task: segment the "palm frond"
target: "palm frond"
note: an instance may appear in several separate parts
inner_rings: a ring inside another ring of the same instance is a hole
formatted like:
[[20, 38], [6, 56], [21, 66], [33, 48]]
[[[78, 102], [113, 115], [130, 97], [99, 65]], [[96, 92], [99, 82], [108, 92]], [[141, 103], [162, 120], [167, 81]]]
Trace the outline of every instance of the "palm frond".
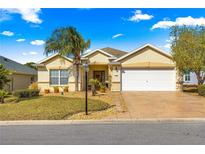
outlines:
[[81, 34], [79, 33], [75, 27], [62, 27], [53, 31], [53, 32], [50, 37], [50, 38], [47, 39], [45, 45], [44, 54], [49, 55], [47, 54], [58, 53], [65, 56], [72, 55], [74, 58], [74, 60], [78, 60], [78, 62], [81, 58], [80, 55], [87, 49], [90, 47], [91, 41], [89, 40], [85, 41]]

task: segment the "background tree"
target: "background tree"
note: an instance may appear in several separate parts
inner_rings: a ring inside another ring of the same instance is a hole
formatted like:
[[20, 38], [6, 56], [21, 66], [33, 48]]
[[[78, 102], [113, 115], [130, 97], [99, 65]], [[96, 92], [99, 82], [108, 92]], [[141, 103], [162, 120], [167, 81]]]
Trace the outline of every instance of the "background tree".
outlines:
[[75, 76], [76, 74], [75, 81], [75, 90], [78, 91], [79, 72], [79, 67], [81, 63], [81, 55], [85, 50], [89, 48], [90, 44], [90, 40], [85, 41], [81, 34], [73, 27], [62, 27], [64, 28], [59, 28], [53, 31], [53, 32], [50, 38], [48, 39], [47, 40], [45, 46], [45, 54], [47, 55], [50, 53], [59, 53], [60, 55], [67, 56], [72, 55], [73, 57], [73, 63], [75, 67], [76, 65], [76, 71]]
[[171, 48], [171, 53], [175, 62], [176, 62], [176, 66], [179, 72], [180, 80], [181, 85], [183, 82], [183, 74], [188, 71], [194, 72], [196, 74], [198, 82], [199, 85], [203, 84], [205, 80], [205, 76], [203, 72], [204, 70], [205, 72], [205, 27], [203, 26], [189, 27], [185, 26], [181, 27], [176, 26], [171, 28], [171, 32], [170, 35], [172, 39]]
[[34, 65], [37, 63], [32, 62], [28, 62], [25, 64], [24, 65], [34, 69], [37, 70], [37, 67]]
[[2, 90], [7, 83], [10, 82], [9, 75], [11, 75], [11, 72], [8, 70], [4, 68], [2, 64], [0, 64], [0, 90]]

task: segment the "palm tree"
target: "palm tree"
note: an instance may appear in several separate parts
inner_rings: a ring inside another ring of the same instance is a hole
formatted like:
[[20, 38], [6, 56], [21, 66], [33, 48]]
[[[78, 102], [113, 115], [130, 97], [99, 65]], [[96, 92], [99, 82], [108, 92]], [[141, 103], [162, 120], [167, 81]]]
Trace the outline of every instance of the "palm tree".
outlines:
[[80, 90], [78, 89], [79, 71], [79, 66], [81, 63], [81, 55], [84, 51], [90, 47], [90, 40], [85, 41], [81, 34], [73, 27], [62, 27], [64, 28], [59, 28], [53, 31], [53, 32], [49, 39], [47, 39], [45, 46], [45, 54], [47, 55], [51, 53], [59, 53], [60, 55], [67, 56], [72, 55], [73, 57], [73, 65], [76, 66], [76, 72], [75, 89], [76, 91]]

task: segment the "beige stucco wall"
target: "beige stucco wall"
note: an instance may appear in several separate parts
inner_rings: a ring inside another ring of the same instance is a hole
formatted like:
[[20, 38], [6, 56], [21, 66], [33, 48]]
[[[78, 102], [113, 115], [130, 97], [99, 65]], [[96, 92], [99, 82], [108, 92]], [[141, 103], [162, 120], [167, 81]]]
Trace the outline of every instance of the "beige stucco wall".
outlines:
[[21, 74], [13, 74], [9, 77], [11, 81], [10, 80], [9, 85], [6, 86], [5, 89], [11, 92], [12, 91], [24, 89], [27, 89], [30, 85], [32, 82], [31, 78], [35, 79], [33, 81], [33, 82], [37, 81], [37, 75], [33, 75]]
[[168, 57], [162, 54], [151, 48], [147, 47], [148, 48], [145, 48], [140, 51], [129, 56], [124, 59], [123, 58], [120, 62], [122, 63], [122, 67], [127, 65], [128, 64], [133, 64], [146, 62], [161, 63], [170, 64], [174, 64], [174, 62]]
[[121, 68], [120, 66], [113, 66], [112, 69], [113, 67], [112, 72], [112, 80], [110, 81], [115, 82], [120, 82]]
[[[54, 85], [51, 85], [50, 84], [50, 70], [53, 69], [68, 69], [69, 71], [69, 78], [68, 80], [69, 82], [67, 86], [69, 87], [69, 91], [75, 91], [75, 68], [73, 66], [72, 62], [66, 59], [59, 56], [56, 56], [47, 61], [43, 63], [42, 64], [46, 65], [44, 66], [38, 66], [38, 86], [42, 93], [45, 89], [49, 89], [52, 93], [54, 86]], [[81, 82], [79, 82], [79, 90], [81, 90]], [[60, 85], [59, 84], [60, 91], [62, 90]], [[80, 77], [79, 76], [79, 81], [81, 81]], [[57, 85], [55, 85], [55, 86], [59, 86]]]
[[108, 64], [109, 62], [109, 57], [106, 55], [100, 52], [96, 52], [92, 54], [87, 57], [88, 59], [89, 57], [89, 63], [90, 63], [93, 64], [91, 63], [96, 64]]
[[111, 91], [120, 91], [121, 89], [121, 87], [120, 82], [112, 82], [111, 85]]
[[49, 82], [49, 72], [47, 68], [45, 67], [39, 67], [38, 70], [38, 82]]
[[55, 56], [55, 57], [49, 60], [42, 64], [45, 64], [47, 69], [68, 69], [71, 65], [72, 67], [72, 62], [66, 59], [59, 56]]
[[121, 89], [121, 66], [119, 65], [115, 65], [110, 67], [111, 73], [110, 71], [111, 79], [111, 91], [120, 91]]

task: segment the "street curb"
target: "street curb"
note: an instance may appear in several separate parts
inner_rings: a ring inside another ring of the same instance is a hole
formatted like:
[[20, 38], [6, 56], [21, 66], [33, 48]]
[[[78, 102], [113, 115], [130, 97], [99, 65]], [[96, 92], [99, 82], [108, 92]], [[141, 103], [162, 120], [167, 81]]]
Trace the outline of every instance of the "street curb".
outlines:
[[184, 123], [201, 122], [205, 122], [205, 118], [151, 118], [149, 119], [122, 119], [104, 120], [27, 120], [21, 121], [23, 120], [17, 121], [0, 121], [0, 126], [13, 125], [62, 125], [79, 124], [110, 124], [127, 123], [152, 123], [152, 122], [156, 123], [160, 122], [171, 123], [179, 123], [177, 122]]

